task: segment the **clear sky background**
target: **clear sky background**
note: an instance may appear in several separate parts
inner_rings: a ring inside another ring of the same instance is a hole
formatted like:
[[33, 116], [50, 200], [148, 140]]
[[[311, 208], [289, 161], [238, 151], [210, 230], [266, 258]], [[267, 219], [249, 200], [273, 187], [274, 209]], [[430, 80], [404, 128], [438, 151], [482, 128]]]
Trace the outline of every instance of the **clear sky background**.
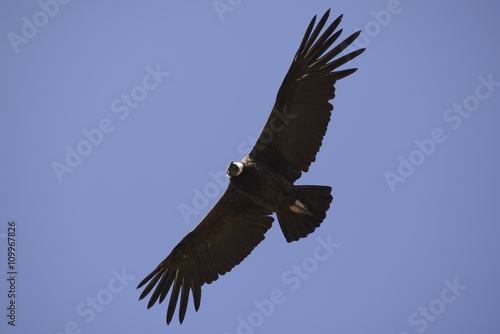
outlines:
[[[0, 270], [0, 332], [5, 333], [360, 333], [497, 333], [500, 328], [499, 222], [500, 64], [498, 1], [430, 0], [310, 1], [251, 1], [231, 0], [209, 1], [76, 1], [35, 0], [0, 3]], [[248, 259], [213, 284], [203, 286], [200, 311], [195, 313], [191, 299], [183, 326], [178, 324], [177, 313], [168, 329], [165, 323], [166, 303], [146, 311], [146, 301], [138, 302], [137, 285], [208, 212], [229, 182], [221, 176], [229, 160], [239, 161], [249, 150], [269, 114], [277, 92], [311, 18], [332, 8], [331, 21], [343, 12], [344, 37], [358, 29], [365, 30], [357, 45], [368, 50], [349, 65], [360, 70], [337, 84], [332, 120], [316, 162], [297, 184], [332, 185], [334, 201], [323, 225], [306, 239], [288, 245], [276, 223]], [[8, 325], [8, 222], [16, 223], [16, 327]]]

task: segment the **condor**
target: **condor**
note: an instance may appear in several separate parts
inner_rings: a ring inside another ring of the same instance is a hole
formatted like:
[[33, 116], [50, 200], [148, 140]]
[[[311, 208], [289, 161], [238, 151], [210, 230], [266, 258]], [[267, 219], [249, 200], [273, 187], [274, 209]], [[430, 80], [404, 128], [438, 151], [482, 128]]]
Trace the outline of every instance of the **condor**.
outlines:
[[353, 73], [356, 69], [334, 70], [365, 51], [360, 49], [334, 59], [360, 35], [358, 31], [334, 47], [330, 49], [343, 30], [335, 31], [341, 20], [341, 15], [319, 35], [329, 18], [329, 9], [315, 27], [316, 15], [311, 21], [285, 78], [278, 92], [274, 107], [254, 147], [242, 161], [229, 163], [226, 173], [230, 180], [228, 188], [212, 209], [194, 229], [186, 235], [164, 260], [137, 287], [145, 287], [139, 299], [143, 299], [151, 292], [148, 309], [157, 302], [162, 303], [171, 289], [166, 321], [170, 324], [179, 299], [179, 322], [183, 322], [186, 313], [190, 291], [193, 297], [195, 310], [199, 310], [202, 285], [211, 283], [240, 263], [263, 239], [275, 219], [270, 216], [275, 213], [287, 242], [296, 241], [312, 233], [323, 221], [332, 201], [331, 188], [327, 186], [293, 185], [315, 160], [328, 126], [333, 106], [328, 102], [335, 97], [335, 82]]

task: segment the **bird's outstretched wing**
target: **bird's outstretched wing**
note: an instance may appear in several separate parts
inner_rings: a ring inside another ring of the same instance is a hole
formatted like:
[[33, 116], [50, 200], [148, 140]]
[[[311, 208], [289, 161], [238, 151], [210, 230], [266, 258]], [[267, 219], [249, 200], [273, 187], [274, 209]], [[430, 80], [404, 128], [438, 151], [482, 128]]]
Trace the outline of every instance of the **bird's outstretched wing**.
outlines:
[[179, 319], [181, 324], [186, 312], [190, 289], [192, 292], [195, 309], [199, 309], [201, 296], [201, 286], [206, 283], [211, 283], [240, 263], [264, 238], [264, 234], [271, 226], [274, 219], [269, 216], [272, 212], [249, 201], [241, 195], [230, 185], [222, 196], [212, 209], [198, 225], [182, 239], [165, 260], [139, 284], [137, 288], [147, 285], [140, 296], [140, 300], [147, 296], [152, 290], [153, 292], [148, 304], [148, 308], [155, 304], [158, 299], [161, 304], [172, 287], [167, 313], [167, 324], [171, 322], [180, 293]]
[[335, 82], [353, 73], [356, 69], [332, 71], [362, 53], [364, 49], [357, 50], [333, 60], [357, 38], [360, 32], [354, 33], [329, 51], [328, 50], [341, 34], [342, 29], [334, 33], [343, 16], [339, 17], [319, 36], [329, 16], [329, 9], [320, 20], [315, 28], [316, 15], [311, 21], [289, 70], [279, 90], [274, 107], [255, 145], [249, 154], [250, 158], [264, 162], [292, 182], [300, 178], [302, 172], [307, 172], [311, 163], [315, 161], [316, 155], [319, 150], [329, 122], [333, 108], [329, 101], [335, 97]]

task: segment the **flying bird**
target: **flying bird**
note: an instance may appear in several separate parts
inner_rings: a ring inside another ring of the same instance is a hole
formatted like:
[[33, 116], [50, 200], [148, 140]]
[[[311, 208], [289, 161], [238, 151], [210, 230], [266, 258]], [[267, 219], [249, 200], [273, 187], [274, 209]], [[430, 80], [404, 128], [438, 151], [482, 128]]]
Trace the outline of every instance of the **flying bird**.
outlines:
[[152, 292], [147, 308], [151, 307], [158, 301], [162, 303], [171, 289], [166, 319], [168, 325], [171, 321], [179, 300], [179, 322], [183, 322], [186, 313], [190, 291], [193, 297], [195, 311], [199, 310], [202, 285], [211, 283], [240, 263], [263, 239], [275, 219], [270, 214], [275, 213], [287, 242], [296, 241], [312, 233], [323, 221], [332, 201], [330, 186], [293, 185], [316, 159], [334, 107], [328, 102], [335, 97], [335, 82], [353, 73], [357, 69], [334, 70], [362, 53], [365, 49], [360, 49], [334, 59], [342, 52], [359, 36], [360, 32], [356, 32], [330, 49], [343, 30], [335, 31], [342, 19], [342, 14], [320, 34], [329, 18], [329, 9], [315, 26], [316, 16], [311, 20], [296, 54], [280, 88], [272, 111], [260, 135], [250, 153], [239, 162], [231, 162], [227, 167], [226, 173], [230, 181], [223, 195], [200, 223], [179, 242], [167, 257], [146, 277], [139, 284], [137, 288], [145, 287], [139, 298], [140, 301]]

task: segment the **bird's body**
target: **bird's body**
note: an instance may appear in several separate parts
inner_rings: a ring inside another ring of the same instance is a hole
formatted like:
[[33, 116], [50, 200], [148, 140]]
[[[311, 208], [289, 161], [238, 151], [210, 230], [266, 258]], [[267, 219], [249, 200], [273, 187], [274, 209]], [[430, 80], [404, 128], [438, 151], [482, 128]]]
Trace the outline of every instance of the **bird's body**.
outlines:
[[248, 157], [240, 161], [243, 167], [241, 174], [234, 176], [230, 176], [230, 186], [234, 187], [237, 191], [249, 200], [256, 204], [265, 208], [273, 212], [281, 211], [292, 205], [296, 198], [295, 190], [292, 183], [284, 177], [262, 162], [255, 161]]
[[264, 235], [275, 220], [271, 215], [275, 212], [287, 243], [310, 235], [323, 222], [332, 201], [331, 187], [294, 184], [315, 160], [330, 120], [333, 107], [328, 101], [335, 97], [334, 83], [353, 73], [357, 69], [334, 70], [362, 53], [365, 49], [357, 50], [333, 60], [358, 37], [359, 32], [353, 34], [333, 48], [328, 50], [340, 35], [341, 30], [334, 33], [341, 20], [341, 15], [320, 35], [329, 15], [328, 10], [314, 28], [316, 17], [310, 23], [290, 68], [278, 92], [275, 104], [265, 125], [252, 150], [239, 162], [229, 164], [226, 173], [230, 180], [229, 186], [216, 204], [197, 226], [183, 238], [167, 257], [137, 287], [145, 286], [140, 299], [153, 292], [148, 304], [148, 309], [158, 301], [162, 302], [171, 290], [167, 314], [167, 325], [171, 321], [179, 299], [179, 319], [182, 324], [186, 311], [190, 292], [192, 293], [195, 309], [199, 309], [201, 298], [201, 286], [213, 282], [237, 265], [264, 239]]

